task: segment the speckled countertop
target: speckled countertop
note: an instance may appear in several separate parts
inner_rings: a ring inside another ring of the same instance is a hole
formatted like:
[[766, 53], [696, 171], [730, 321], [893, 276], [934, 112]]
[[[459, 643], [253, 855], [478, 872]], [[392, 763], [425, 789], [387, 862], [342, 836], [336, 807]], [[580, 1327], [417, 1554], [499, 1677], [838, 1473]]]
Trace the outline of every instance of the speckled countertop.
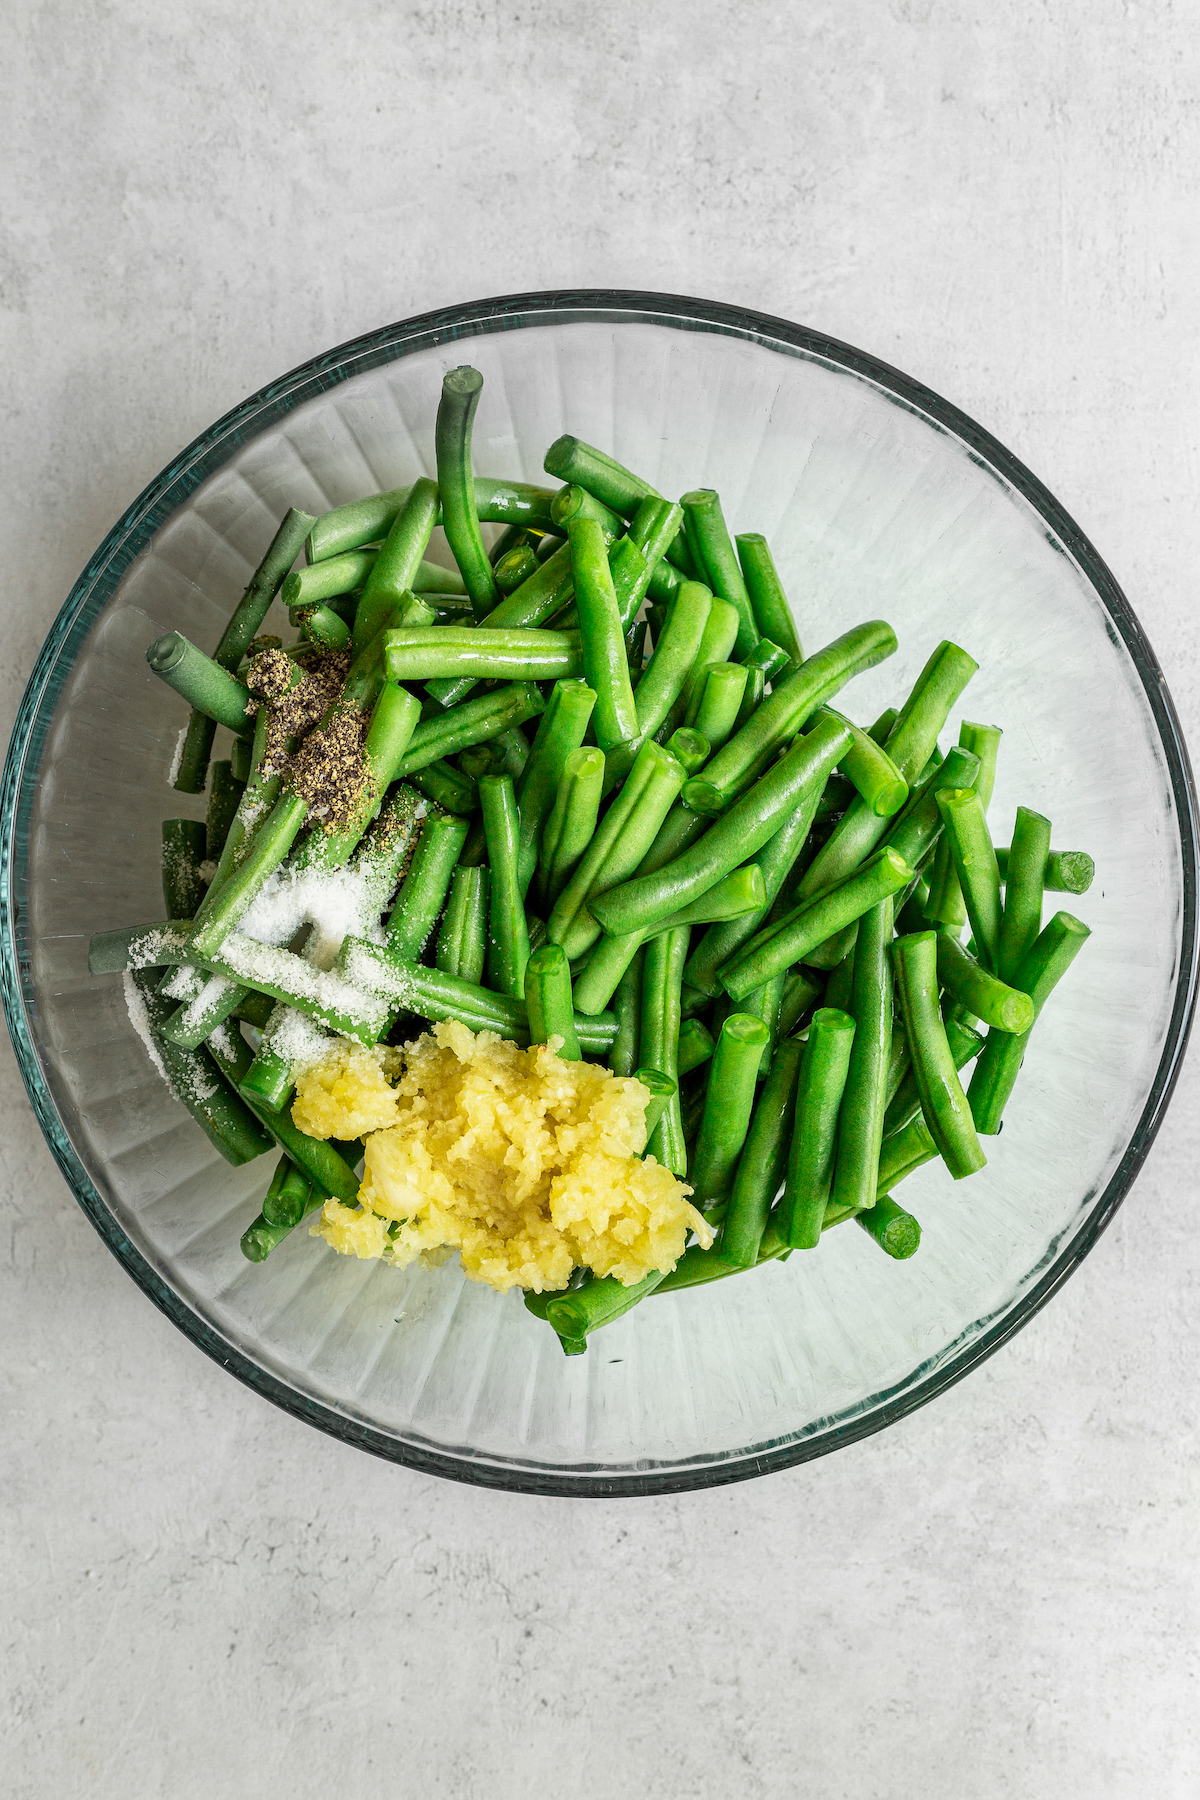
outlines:
[[[3, 1792], [12, 1800], [516, 1796], [568, 1787], [598, 1800], [804, 1794], [812, 1800], [1189, 1797], [1200, 1787], [1196, 1176], [1200, 1107], [1193, 1062], [1131, 1199], [1080, 1274], [1017, 1339], [970, 1379], [898, 1427], [809, 1468], [701, 1496], [605, 1503], [500, 1497], [386, 1467], [294, 1423], [234, 1383], [159, 1317], [86, 1225], [46, 1150], [4, 1048], [1, 1637], [9, 1696], [0, 1729]], [[1198, 468], [1200, 45], [1195, 7], [1166, 0], [811, 0], [811, 4], [495, 5], [483, 0], [265, 0], [251, 9], [223, 0], [10, 0], [0, 19], [5, 154], [0, 286], [4, 546], [0, 705], [6, 730], [39, 645], [83, 561], [130, 499], [184, 443], [245, 394], [306, 357], [390, 319], [480, 295], [568, 285], [646, 286], [744, 303], [816, 326], [892, 360], [975, 415], [1044, 478], [1105, 553], [1145, 624], [1193, 738], [1199, 714]]]

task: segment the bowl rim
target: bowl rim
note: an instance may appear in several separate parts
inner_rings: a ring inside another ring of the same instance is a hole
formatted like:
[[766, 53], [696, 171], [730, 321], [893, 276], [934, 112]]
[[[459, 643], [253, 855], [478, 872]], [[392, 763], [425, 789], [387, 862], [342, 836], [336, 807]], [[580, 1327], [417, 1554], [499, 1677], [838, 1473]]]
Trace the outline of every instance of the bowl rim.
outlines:
[[[596, 288], [555, 290], [495, 297], [429, 311], [358, 336], [298, 366], [242, 401], [197, 437], [151, 481], [104, 538], [70, 591], [40, 651], [18, 708], [0, 785], [0, 996], [19, 1069], [45, 1139], [77, 1201], [108, 1247], [152, 1301], [191, 1341], [251, 1389], [299, 1419], [365, 1451], [419, 1471], [504, 1491], [580, 1497], [652, 1496], [710, 1487], [796, 1466], [870, 1435], [928, 1403], [993, 1354], [1040, 1310], [1088, 1254], [1126, 1196], [1153, 1142], [1180, 1073], [1197, 999], [1197, 894], [1200, 890], [1195, 783], [1178, 718], [1156, 657], [1128, 601], [1094, 546], [1054, 496], [1012, 453], [960, 409], [881, 359], [813, 329], [742, 307], [666, 293]], [[647, 322], [733, 337], [820, 360], [859, 376], [958, 439], [1021, 495], [1083, 571], [1135, 665], [1155, 723], [1168, 769], [1179, 833], [1183, 886], [1180, 947], [1170, 1021], [1146, 1103], [1120, 1162], [1087, 1219], [1015, 1306], [900, 1392], [800, 1439], [754, 1451], [612, 1470], [589, 1464], [528, 1466], [392, 1437], [388, 1433], [301, 1393], [225, 1338], [170, 1287], [126, 1235], [91, 1181], [67, 1134], [38, 1059], [27, 1016], [34, 1003], [23, 903], [28, 865], [28, 830], [33, 788], [57, 698], [88, 632], [132, 561], [176, 508], [241, 446], [298, 405], [373, 367], [460, 339], [551, 323], [561, 321]]]

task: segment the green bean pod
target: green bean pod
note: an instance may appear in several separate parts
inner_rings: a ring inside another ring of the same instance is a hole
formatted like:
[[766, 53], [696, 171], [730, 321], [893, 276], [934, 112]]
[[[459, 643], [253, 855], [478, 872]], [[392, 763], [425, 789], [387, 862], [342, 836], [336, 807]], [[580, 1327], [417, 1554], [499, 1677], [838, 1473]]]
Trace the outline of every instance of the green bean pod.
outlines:
[[869, 1208], [875, 1204], [880, 1147], [882, 1143], [893, 1007], [891, 949], [893, 930], [893, 902], [890, 895], [862, 916], [856, 941], [850, 1011], [856, 1026], [845, 1089], [840, 1110], [835, 1167], [829, 1202], [837, 1207]]
[[[921, 1102], [916, 1076], [912, 1069], [902, 1018], [894, 1019], [894, 1036], [905, 1044], [904, 1068], [889, 1097], [883, 1125], [885, 1143], [891, 1134], [902, 1131], [920, 1111]], [[984, 1040], [980, 1033], [957, 1018], [943, 1014], [946, 1035], [956, 1070], [960, 1071], [981, 1052]]]
[[578, 633], [541, 630], [490, 630], [487, 626], [441, 626], [392, 630], [385, 632], [385, 657], [389, 678], [395, 681], [424, 681], [467, 673], [474, 679], [492, 678], [511, 681], [556, 680], [578, 676], [584, 662]]
[[785, 1243], [792, 1248], [814, 1248], [818, 1245], [833, 1178], [840, 1108], [848, 1074], [856, 1026], [853, 1017], [839, 1010], [822, 1007], [814, 1013], [799, 1070], [793, 1132], [781, 1212], [781, 1232]]
[[881, 1194], [873, 1208], [855, 1215], [858, 1223], [890, 1257], [896, 1260], [903, 1260], [914, 1255], [920, 1245], [921, 1229], [917, 1220], [894, 1201], [889, 1194]]
[[350, 643], [351, 629], [335, 610], [323, 604], [313, 604], [292, 609], [290, 616], [291, 623], [302, 631], [305, 638], [317, 648], [335, 651], [345, 648]]
[[261, 1217], [268, 1226], [295, 1226], [313, 1206], [315, 1198], [312, 1184], [306, 1174], [285, 1155], [280, 1158], [262, 1204]]
[[737, 535], [735, 541], [742, 573], [757, 628], [761, 636], [781, 646], [796, 664], [803, 662], [803, 654], [792, 611], [789, 605], [765, 537], [756, 532]]
[[944, 831], [959, 882], [981, 963], [993, 973], [998, 973], [1001, 902], [999, 871], [981, 798], [977, 790], [940, 789], [937, 795], [937, 803], [942, 814]]
[[794, 1130], [798, 1078], [805, 1047], [798, 1039], [787, 1039], [778, 1045], [754, 1112], [732, 1185], [728, 1207], [714, 1247], [723, 1260], [740, 1267], [752, 1267], [757, 1261], [770, 1210], [784, 1177]]
[[[961, 928], [966, 923], [967, 913], [949, 839], [943, 836], [936, 853], [930, 877], [930, 895], [926, 907], [926, 915], [930, 922]], [[980, 763], [979, 773], [972, 784], [978, 793], [985, 813], [991, 801], [1002, 731], [997, 727], [964, 720], [960, 728], [959, 746], [977, 755]]]
[[937, 934], [931, 931], [898, 938], [893, 949], [897, 995], [904, 1020], [916, 1082], [926, 1123], [952, 1176], [958, 1180], [985, 1166], [986, 1159], [959, 1079], [938, 1004]]
[[609, 1061], [615, 1075], [630, 1076], [639, 1065], [641, 994], [644, 949], [639, 948], [620, 980], [613, 998], [613, 1011], [619, 1024]]
[[734, 1012], [727, 1016], [718, 1035], [710, 1071], [703, 1114], [691, 1170], [695, 1206], [708, 1215], [727, 1201], [753, 1113], [759, 1066], [769, 1040], [768, 1028], [759, 1017]]
[[[1063, 892], [1078, 896], [1088, 891], [1094, 878], [1095, 868], [1094, 861], [1088, 853], [1080, 851], [1050, 851], [1046, 861], [1044, 891]], [[996, 852], [1001, 881], [1007, 880], [1009, 847], [997, 847]]]
[[687, 775], [702, 767], [711, 753], [711, 747], [708, 741], [699, 731], [683, 727], [673, 733], [665, 746], [669, 754], [675, 756]]
[[[690, 927], [684, 926], [664, 932], [647, 945], [642, 970], [639, 1046], [640, 1065], [657, 1068], [665, 1077], [678, 1083], [677, 1051], [681, 1016], [682, 967], [686, 958]], [[681, 1178], [687, 1173], [687, 1150], [683, 1132], [678, 1092], [673, 1096], [647, 1144], [647, 1152]]]
[[[993, 1136], [1001, 1129], [1004, 1111], [1018, 1076], [1033, 1025], [1021, 1034], [1006, 1034], [990, 1030], [972, 1077], [969, 1096], [978, 1131]], [[1062, 910], [1049, 921], [1023, 959], [1016, 976], [1021, 989], [1032, 1000], [1035, 1024], [1048, 996], [1066, 972], [1091, 932], [1089, 927]]]
[[572, 573], [581, 632], [583, 672], [597, 696], [593, 720], [598, 746], [607, 753], [637, 737], [639, 725], [624, 649], [622, 626], [602, 528], [593, 518], [575, 518], [568, 528]]
[[632, 739], [611, 749], [606, 782], [610, 787], [625, 779], [642, 744], [665, 724], [688, 676], [703, 637], [712, 603], [710, 591], [698, 583], [684, 582], [669, 608], [666, 626], [640, 682], [634, 700], [636, 728]]
[[555, 1035], [562, 1040], [558, 1055], [564, 1060], [581, 1061], [581, 1052], [575, 1028], [570, 971], [566, 956], [559, 946], [548, 944], [529, 956], [524, 975], [524, 992], [531, 1044], [546, 1043]]
[[388, 955], [399, 961], [412, 961], [420, 956], [443, 906], [457, 862], [468, 832], [466, 821], [458, 817], [436, 814], [428, 817], [424, 823], [408, 872], [394, 903], [386, 925], [386, 942]]
[[436, 967], [443, 972], [477, 984], [482, 981], [486, 955], [490, 872], [483, 866], [464, 867], [460, 865], [453, 868], [444, 919], [438, 935], [435, 958]]
[[[563, 544], [519, 587], [500, 601], [479, 623], [488, 630], [536, 628], [560, 613], [571, 597], [573, 586], [569, 546]], [[476, 684], [476, 676], [463, 675], [431, 680], [426, 686], [427, 693], [445, 708], [457, 707]]]
[[414, 788], [445, 810], [465, 817], [477, 811], [479, 803], [477, 782], [466, 777], [461, 771], [442, 759], [437, 759], [420, 770], [409, 773], [406, 778]]
[[433, 718], [424, 719], [417, 727], [398, 771], [399, 778], [409, 776], [476, 743], [487, 741], [543, 712], [545, 703], [537, 686], [531, 682], [513, 682]]
[[655, 1271], [632, 1286], [626, 1286], [611, 1276], [595, 1278], [563, 1296], [554, 1296], [546, 1303], [544, 1316], [558, 1336], [566, 1354], [579, 1354], [585, 1352], [589, 1335], [623, 1316], [658, 1286], [664, 1278], [664, 1272]]
[[468, 365], [445, 373], [435, 427], [435, 451], [443, 524], [447, 538], [478, 619], [483, 619], [497, 603], [499, 595], [481, 534], [471, 456], [473, 422], [483, 384], [482, 374]]
[[701, 681], [696, 684], [685, 721], [708, 739], [713, 753], [720, 749], [734, 731], [747, 684], [748, 670], [742, 665], [727, 662], [709, 665]]
[[167, 632], [152, 642], [145, 652], [146, 660], [153, 673], [173, 688], [198, 712], [240, 735], [252, 735], [257, 701], [244, 684], [212, 658], [208, 657], [179, 632]]
[[738, 615], [738, 631], [732, 655], [739, 661], [754, 647], [760, 636], [743, 576], [725, 521], [717, 493], [711, 489], [698, 489], [683, 495], [680, 500], [688, 546], [701, 577], [715, 594], [734, 607]]
[[[850, 780], [857, 792], [876, 816], [890, 819], [900, 812], [908, 798], [908, 784], [884, 748], [878, 745], [871, 736], [848, 720], [844, 720], [852, 732], [853, 743], [840, 764], [841, 773]], [[844, 715], [825, 708], [837, 717], [844, 719]]]
[[356, 655], [367, 648], [388, 623], [402, 597], [411, 591], [438, 514], [438, 486], [432, 481], [423, 477], [413, 484], [406, 504], [393, 521], [385, 541], [367, 577], [356, 613], [350, 646]]
[[496, 585], [501, 595], [506, 596], [514, 591], [538, 569], [539, 565], [536, 553], [528, 544], [522, 543], [509, 550], [499, 558], [493, 561], [493, 568]]
[[1051, 824], [1045, 817], [1024, 807], [1018, 807], [1007, 871], [999, 936], [997, 972], [1003, 981], [1011, 985], [1022, 962], [1040, 932], [1046, 867], [1050, 846]]
[[677, 1046], [677, 1066], [681, 1077], [702, 1065], [713, 1056], [715, 1041], [711, 1033], [700, 1020], [693, 1018], [684, 1020], [680, 1028]]
[[[328, 1142], [310, 1137], [297, 1128], [289, 1113], [274, 1113], [249, 1095], [242, 1095], [249, 1109], [296, 1165], [323, 1191], [351, 1204], [357, 1197], [360, 1182], [346, 1159]], [[245, 1079], [253, 1055], [238, 1029], [225, 1025], [212, 1035], [208, 1047], [221, 1072], [235, 1088]]]
[[741, 729], [718, 752], [702, 774], [688, 782], [684, 798], [694, 810], [714, 814], [723, 811], [768, 764], [780, 748], [820, 706], [825, 705], [849, 679], [894, 653], [897, 638], [889, 625], [879, 620], [853, 628], [813, 656], [774, 690]]
[[625, 520], [584, 488], [575, 484], [568, 484], [559, 490], [551, 504], [551, 519], [558, 531], [569, 539], [569, 528], [572, 521], [582, 518], [590, 519], [603, 526], [607, 541], [611, 542], [625, 533]]
[[[727, 918], [760, 908], [764, 890], [760, 871], [753, 863], [731, 873], [690, 904], [653, 928], [654, 933]], [[595, 947], [578, 976], [575, 992], [575, 1004], [580, 1011], [591, 1013], [601, 1011], [608, 1005], [633, 957], [651, 933], [636, 932], [615, 936], [605, 936]]]
[[192, 919], [204, 894], [204, 882], [199, 867], [205, 859], [206, 829], [204, 822], [188, 819], [165, 819], [162, 823], [162, 886], [167, 915], [171, 919]]
[[744, 690], [735, 725], [735, 730], [740, 730], [747, 722], [762, 704], [765, 693], [765, 677], [760, 669], [747, 666], [747, 683]]
[[517, 869], [518, 841], [518, 819], [513, 782], [507, 774], [484, 777], [479, 786], [491, 873], [487, 962], [487, 984], [502, 993], [521, 996], [525, 989], [525, 973], [530, 954], [527, 923]]
[[203, 1049], [182, 1050], [163, 1038], [160, 1031], [172, 1010], [173, 1002], [159, 992], [153, 970], [145, 968], [136, 970], [132, 979], [144, 1010], [146, 1027], [158, 1053], [169, 1087], [221, 1155], [235, 1167], [250, 1161], [269, 1150], [271, 1141], [236, 1093], [218, 1074], [209, 1053]]
[[588, 747], [574, 750], [567, 755], [558, 783], [557, 794], [543, 832], [539, 860], [539, 896], [546, 909], [553, 908], [595, 834], [607, 760], [599, 749]]
[[922, 867], [942, 834], [942, 817], [937, 802], [937, 793], [943, 787], [965, 789], [973, 786], [980, 766], [978, 757], [958, 747], [953, 747], [944, 760], [929, 773], [928, 777], [914, 787], [908, 804], [891, 826], [883, 840], [915, 868]]
[[516, 795], [520, 818], [518, 863], [522, 892], [527, 892], [535, 870], [544, 826], [554, 806], [569, 755], [581, 747], [595, 701], [595, 692], [580, 681], [557, 682], [539, 722], [538, 729], [521, 774], [516, 779]]
[[821, 998], [823, 990], [820, 980], [814, 977], [810, 970], [794, 969], [785, 972], [779, 1012], [778, 1031], [780, 1038], [788, 1037], [801, 1026], [807, 1015]]
[[[318, 564], [338, 555], [385, 538], [395, 520], [410, 498], [413, 483], [342, 505], [311, 521], [305, 550], [310, 564]], [[479, 477], [474, 482], [475, 507], [479, 520], [547, 532], [550, 527], [550, 509], [555, 490], [518, 481]]]

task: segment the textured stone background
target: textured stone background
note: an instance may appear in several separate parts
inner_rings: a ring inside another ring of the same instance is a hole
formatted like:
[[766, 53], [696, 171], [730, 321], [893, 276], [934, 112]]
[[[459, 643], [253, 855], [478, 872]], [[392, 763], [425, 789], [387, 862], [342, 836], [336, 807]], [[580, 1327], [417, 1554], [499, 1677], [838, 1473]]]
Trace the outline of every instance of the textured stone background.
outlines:
[[[12, 1695], [0, 1721], [6, 1796], [108, 1797], [517, 1796], [562, 1785], [595, 1796], [998, 1797], [1193, 1796], [1199, 1785], [1195, 1176], [1200, 1120], [1194, 1065], [1128, 1205], [1081, 1273], [1021, 1336], [964, 1385], [891, 1431], [812, 1467], [705, 1496], [605, 1504], [510, 1498], [417, 1478], [332, 1443], [246, 1393], [167, 1326], [91, 1233], [44, 1148], [4, 1048], [4, 1461], [0, 1639]], [[964, 406], [1031, 464], [1097, 540], [1141, 615], [1192, 735], [1197, 722], [1197, 280], [1200, 275], [1200, 11], [1195, 0], [840, 0], [573, 4], [335, 0], [9, 0], [0, 11], [3, 153], [3, 718], [6, 728], [39, 645], [76, 573], [118, 512], [180, 447], [244, 394], [308, 356], [366, 329], [445, 302], [539, 287], [609, 283], [706, 295], [802, 320], [881, 354]]]

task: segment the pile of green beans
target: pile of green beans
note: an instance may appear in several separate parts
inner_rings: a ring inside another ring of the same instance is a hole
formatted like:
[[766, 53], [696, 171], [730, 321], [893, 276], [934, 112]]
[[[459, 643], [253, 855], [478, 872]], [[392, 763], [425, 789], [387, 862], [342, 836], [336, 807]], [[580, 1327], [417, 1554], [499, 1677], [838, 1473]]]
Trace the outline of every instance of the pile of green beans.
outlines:
[[[314, 516], [289, 509], [212, 656], [177, 631], [149, 645], [148, 665], [189, 707], [174, 767], [177, 791], [200, 796], [198, 816], [162, 822], [163, 922], [92, 938], [92, 972], [132, 971], [140, 1020], [178, 1097], [223, 1156], [238, 1164], [277, 1146], [284, 1152], [241, 1248], [260, 1262], [328, 1195], [355, 1203], [359, 1147], [308, 1139], [291, 1120], [287, 1020], [368, 1045], [447, 1019], [604, 1065], [647, 1090], [645, 1151], [687, 1182], [704, 1223], [678, 1264], [629, 1287], [585, 1273], [565, 1295], [527, 1296], [569, 1354], [640, 1302], [816, 1248], [825, 1229], [850, 1217], [894, 1260], [916, 1252], [922, 1229], [891, 1193], [908, 1174], [937, 1159], [956, 1181], [985, 1167], [1042, 1009], [1089, 933], [1071, 913], [1043, 919], [1045, 893], [1084, 894], [1095, 872], [1087, 852], [1051, 848], [1051, 821], [1020, 805], [1007, 844], [995, 844], [988, 815], [1003, 750], [1000, 727], [951, 717], [978, 665], [962, 646], [937, 644], [913, 686], [867, 728], [842, 711], [842, 690], [898, 648], [886, 620], [859, 622], [808, 654], [765, 536], [732, 533], [717, 492], [699, 486], [675, 501], [580, 437], [560, 437], [544, 458], [558, 489], [476, 474], [471, 441], [484, 379], [464, 366], [446, 373], [435, 425], [436, 475]], [[348, 814], [326, 829], [267, 751], [276, 701], [257, 698], [253, 640], [277, 596], [300, 635], [286, 650], [293, 688], [322, 654], [349, 671], [319, 726], [358, 719], [363, 773]], [[340, 939], [261, 943], [241, 927], [282, 868], [310, 878], [350, 871], [363, 898]], [[218, 729], [230, 748], [211, 760]]]

